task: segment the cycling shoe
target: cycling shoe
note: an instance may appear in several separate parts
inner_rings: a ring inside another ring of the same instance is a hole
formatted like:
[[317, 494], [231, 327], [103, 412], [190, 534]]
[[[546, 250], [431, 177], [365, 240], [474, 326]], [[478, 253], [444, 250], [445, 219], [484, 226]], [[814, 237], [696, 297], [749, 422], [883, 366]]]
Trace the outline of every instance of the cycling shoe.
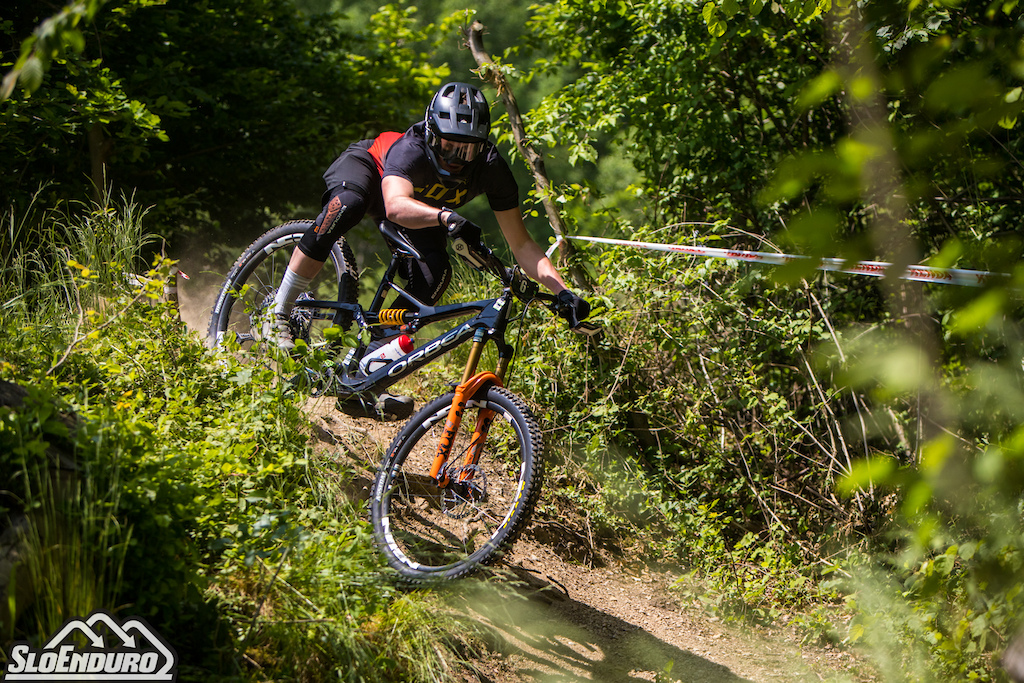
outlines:
[[336, 404], [337, 409], [341, 412], [354, 417], [369, 417], [380, 420], [399, 419], [405, 419], [412, 415], [415, 408], [414, 398], [407, 396], [397, 396], [384, 393], [377, 396], [363, 394], [362, 396], [354, 395], [339, 399]]

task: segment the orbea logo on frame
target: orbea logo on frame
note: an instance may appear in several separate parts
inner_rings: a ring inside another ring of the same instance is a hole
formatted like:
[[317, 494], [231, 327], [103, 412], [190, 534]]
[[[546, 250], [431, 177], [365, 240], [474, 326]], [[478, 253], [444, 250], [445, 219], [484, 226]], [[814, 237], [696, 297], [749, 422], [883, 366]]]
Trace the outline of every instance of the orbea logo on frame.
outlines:
[[130, 618], [122, 623], [100, 609], [84, 619], [70, 619], [41, 649], [33, 648], [28, 643], [20, 642], [13, 645], [4, 675], [0, 678], [4, 683], [22, 681], [107, 681], [130, 682], [175, 681], [176, 652], [141, 618]]

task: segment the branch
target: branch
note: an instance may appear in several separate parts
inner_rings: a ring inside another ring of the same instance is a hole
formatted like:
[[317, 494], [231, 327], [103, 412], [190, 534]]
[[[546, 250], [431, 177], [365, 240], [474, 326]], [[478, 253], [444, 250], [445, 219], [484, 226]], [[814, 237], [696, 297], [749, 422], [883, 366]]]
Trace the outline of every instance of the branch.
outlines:
[[592, 289], [583, 270], [570, 262], [575, 250], [569, 241], [565, 239], [566, 233], [564, 223], [558, 210], [551, 199], [551, 187], [542, 156], [536, 150], [527, 137], [524, 123], [514, 95], [505, 77], [495, 66], [493, 60], [484, 48], [482, 36], [485, 29], [484, 25], [477, 20], [468, 29], [464, 27], [463, 32], [470, 50], [479, 68], [478, 75], [495, 87], [507, 111], [515, 142], [520, 153], [526, 161], [534, 177], [534, 181], [550, 224], [556, 236], [562, 238], [559, 244], [560, 263], [570, 263], [569, 272], [577, 287], [588, 290]]

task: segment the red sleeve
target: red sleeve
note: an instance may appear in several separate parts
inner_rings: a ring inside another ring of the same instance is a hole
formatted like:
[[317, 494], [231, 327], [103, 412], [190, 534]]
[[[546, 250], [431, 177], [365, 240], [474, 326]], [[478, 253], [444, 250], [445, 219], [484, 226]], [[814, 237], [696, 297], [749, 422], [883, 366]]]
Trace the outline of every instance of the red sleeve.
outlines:
[[384, 159], [389, 149], [398, 139], [402, 137], [403, 133], [388, 131], [380, 134], [369, 148], [369, 152], [376, 164], [379, 173], [383, 174]]

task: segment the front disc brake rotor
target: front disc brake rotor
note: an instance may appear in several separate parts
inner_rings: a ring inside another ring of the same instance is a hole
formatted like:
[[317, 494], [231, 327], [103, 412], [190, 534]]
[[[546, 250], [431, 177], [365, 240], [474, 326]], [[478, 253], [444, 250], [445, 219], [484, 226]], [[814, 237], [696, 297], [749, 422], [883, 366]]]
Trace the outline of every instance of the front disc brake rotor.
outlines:
[[486, 498], [486, 478], [482, 469], [477, 465], [469, 465], [448, 472], [449, 482], [443, 491], [441, 505], [443, 512], [450, 517], [457, 519], [462, 519], [474, 513], [477, 505]]

